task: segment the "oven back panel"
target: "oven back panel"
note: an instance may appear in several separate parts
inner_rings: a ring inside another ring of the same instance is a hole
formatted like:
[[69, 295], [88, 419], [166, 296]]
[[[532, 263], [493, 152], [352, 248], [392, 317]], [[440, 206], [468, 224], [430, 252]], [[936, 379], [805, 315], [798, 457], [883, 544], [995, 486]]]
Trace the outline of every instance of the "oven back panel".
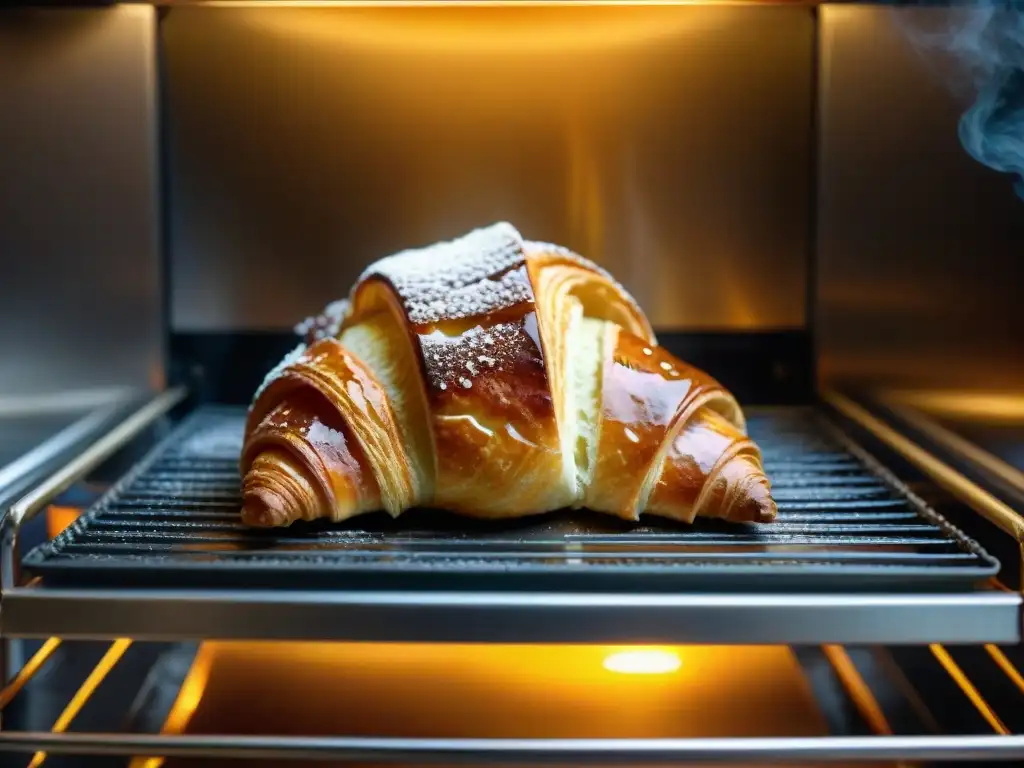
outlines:
[[657, 328], [671, 330], [762, 331], [805, 327], [810, 239], [813, 75], [815, 25], [813, 8], [704, 6], [453, 7], [175, 7], [161, 23], [170, 153], [168, 168], [172, 329], [182, 333], [291, 328], [296, 321], [343, 294], [369, 261], [404, 247], [436, 241], [504, 217], [528, 237], [566, 244], [606, 266], [632, 290]]
[[906, 34], [942, 30], [963, 17], [942, 8], [893, 8], [828, 4], [819, 9], [821, 46], [817, 272], [815, 328], [820, 382], [824, 387], [1000, 389], [1024, 389], [1024, 335], [1021, 331], [1020, 305], [1024, 283], [1024, 201], [1014, 193], [1014, 177], [985, 167], [970, 157], [958, 139], [958, 120], [976, 94], [960, 63], [944, 55], [942, 47], [914, 47]]

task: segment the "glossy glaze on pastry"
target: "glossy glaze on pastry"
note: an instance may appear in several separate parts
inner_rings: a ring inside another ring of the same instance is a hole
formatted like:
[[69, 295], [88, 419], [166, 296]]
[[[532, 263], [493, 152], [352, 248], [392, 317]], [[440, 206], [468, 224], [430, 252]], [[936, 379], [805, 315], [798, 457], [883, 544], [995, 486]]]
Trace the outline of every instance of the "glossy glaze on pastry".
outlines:
[[776, 512], [757, 446], [746, 437], [743, 415], [734, 398], [712, 378], [663, 351], [640, 307], [606, 271], [562, 247], [524, 240], [510, 223], [498, 223], [453, 240], [383, 258], [365, 270], [347, 299], [335, 302], [300, 327], [305, 340], [271, 372], [253, 397], [242, 455], [244, 522], [266, 527], [322, 517], [338, 521], [366, 511], [385, 510], [395, 516], [416, 505], [443, 508], [465, 515], [494, 518], [531, 515], [569, 507], [585, 507], [635, 521], [644, 511], [688, 522], [698, 515], [745, 521], [771, 521]]

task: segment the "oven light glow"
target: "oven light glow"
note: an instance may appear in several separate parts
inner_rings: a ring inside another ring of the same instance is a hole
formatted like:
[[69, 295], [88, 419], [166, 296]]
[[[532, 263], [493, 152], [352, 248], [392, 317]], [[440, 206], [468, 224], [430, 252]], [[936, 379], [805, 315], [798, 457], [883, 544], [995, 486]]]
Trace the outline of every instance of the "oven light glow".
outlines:
[[682, 665], [681, 659], [675, 652], [657, 649], [635, 649], [615, 652], [605, 657], [602, 667], [611, 672], [626, 674], [668, 674], [678, 671]]

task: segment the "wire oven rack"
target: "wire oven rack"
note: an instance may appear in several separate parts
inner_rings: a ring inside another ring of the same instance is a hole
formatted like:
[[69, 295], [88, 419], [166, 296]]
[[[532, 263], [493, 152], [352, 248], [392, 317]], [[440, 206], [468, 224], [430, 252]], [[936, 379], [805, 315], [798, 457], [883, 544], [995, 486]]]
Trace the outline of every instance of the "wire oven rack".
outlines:
[[253, 530], [240, 523], [238, 460], [245, 410], [206, 407], [192, 416], [64, 535], [28, 554], [24, 568], [54, 584], [172, 587], [235, 587], [498, 590], [512, 588], [548, 590], [761, 590], [769, 587], [813, 590], [966, 588], [997, 573], [998, 563], [808, 410], [774, 410], [751, 414], [748, 430], [762, 448], [781, 514], [774, 524], [737, 525], [698, 519], [692, 527], [648, 520], [637, 526], [595, 514], [562, 512], [520, 521], [473, 521], [436, 511], [414, 510], [394, 520], [384, 515], [360, 517], [343, 524], [296, 524], [284, 531]]

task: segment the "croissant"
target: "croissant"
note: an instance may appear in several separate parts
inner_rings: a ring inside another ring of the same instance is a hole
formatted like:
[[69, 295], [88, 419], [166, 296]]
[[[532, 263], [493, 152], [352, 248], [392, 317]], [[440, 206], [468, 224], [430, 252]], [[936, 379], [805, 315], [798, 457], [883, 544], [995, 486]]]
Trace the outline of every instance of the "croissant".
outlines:
[[698, 515], [745, 522], [773, 520], [776, 510], [757, 446], [746, 436], [744, 416], [734, 397], [706, 373], [689, 366], [659, 347], [646, 317], [628, 293], [604, 270], [563, 247], [524, 240], [511, 224], [497, 223], [446, 242], [389, 256], [367, 267], [346, 300], [336, 302], [298, 328], [306, 338], [270, 372], [256, 392], [247, 418], [241, 460], [244, 523], [255, 526], [277, 526], [320, 518], [341, 521], [364, 512], [385, 510], [394, 517], [412, 507], [427, 506], [478, 517], [502, 519], [580, 506], [633, 521], [646, 512], [689, 523]]

